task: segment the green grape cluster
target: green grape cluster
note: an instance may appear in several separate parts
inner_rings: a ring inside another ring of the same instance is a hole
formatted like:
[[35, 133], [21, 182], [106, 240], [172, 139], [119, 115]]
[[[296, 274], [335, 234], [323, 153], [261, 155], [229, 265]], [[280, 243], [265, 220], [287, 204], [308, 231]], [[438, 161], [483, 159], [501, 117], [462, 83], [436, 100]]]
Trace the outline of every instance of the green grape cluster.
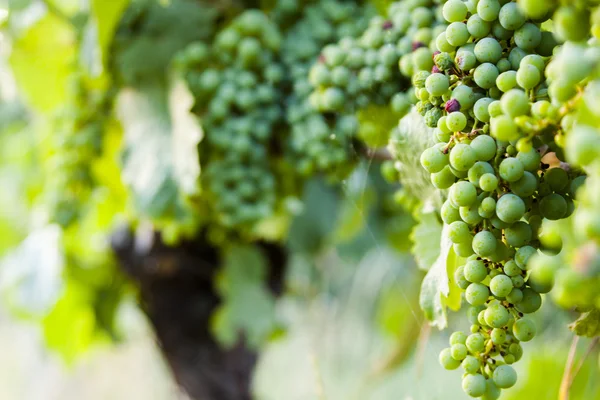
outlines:
[[525, 316], [538, 310], [542, 302], [541, 294], [551, 291], [554, 281], [532, 270], [531, 259], [537, 258], [540, 250], [552, 255], [561, 250], [560, 246], [546, 246], [539, 232], [543, 220], [557, 221], [573, 215], [575, 194], [572, 189], [580, 180], [581, 171], [565, 164], [549, 164], [542, 160], [547, 156], [561, 159], [563, 153], [557, 140], [566, 109], [559, 104], [547, 72], [547, 65], [558, 42], [553, 33], [542, 29], [540, 20], [529, 18], [515, 1], [484, 0], [474, 1], [449, 0], [439, 7], [448, 26], [436, 38], [430, 60], [434, 66], [413, 64], [412, 79], [418, 101], [416, 108], [429, 127], [436, 127], [437, 143], [423, 152], [420, 163], [431, 175], [431, 182], [437, 189], [448, 190], [448, 198], [441, 208], [441, 214], [455, 253], [467, 262], [456, 270], [455, 279], [470, 306], [471, 335], [456, 332], [451, 339], [451, 347], [441, 352], [440, 361], [446, 369], [464, 368], [463, 389], [470, 396], [497, 400], [502, 389], [513, 387], [518, 376], [510, 365], [522, 358], [521, 342], [532, 340], [536, 332], [535, 324]]
[[221, 226], [229, 228], [249, 226], [274, 214], [276, 193], [275, 174], [267, 156], [276, 128], [283, 120], [281, 84], [285, 78], [285, 70], [277, 60], [282, 38], [279, 28], [262, 12], [257, 10], [249, 10], [241, 14], [217, 34], [211, 47], [203, 43], [193, 43], [177, 56], [177, 64], [184, 72], [188, 85], [196, 101], [194, 109], [201, 117], [205, 133], [204, 143], [200, 148], [200, 158], [207, 169], [202, 176], [202, 184], [207, 190], [206, 197], [212, 199], [211, 204], [216, 212], [215, 218]]
[[[321, 1], [305, 8], [301, 18], [287, 31], [283, 43], [281, 57], [288, 71], [292, 89], [286, 100], [286, 121], [290, 129], [290, 138], [286, 148], [290, 159], [301, 176], [310, 176], [319, 172], [338, 177], [346, 175], [353, 165], [353, 139], [358, 131], [358, 120], [354, 113], [326, 113], [319, 110], [311, 100], [314, 91], [311, 66], [316, 63], [321, 64], [318, 60], [323, 58], [325, 53], [329, 53], [328, 46], [339, 41], [349, 42], [365, 30], [373, 10], [355, 4], [330, 1]], [[349, 81], [349, 71], [342, 68], [335, 74], [337, 82]], [[339, 93], [326, 96], [326, 102], [340, 102]]]
[[112, 105], [113, 96], [111, 91], [92, 89], [84, 77], [76, 73], [70, 80], [68, 88], [68, 95], [69, 99], [66, 104], [58, 113], [53, 123], [53, 131], [52, 142], [49, 148], [48, 160], [45, 169], [45, 179], [46, 185], [44, 189], [45, 200], [50, 210], [50, 219], [63, 227], [67, 227], [77, 221], [83, 211], [83, 207], [91, 194], [95, 184], [91, 166], [93, 162], [102, 152], [103, 136]]

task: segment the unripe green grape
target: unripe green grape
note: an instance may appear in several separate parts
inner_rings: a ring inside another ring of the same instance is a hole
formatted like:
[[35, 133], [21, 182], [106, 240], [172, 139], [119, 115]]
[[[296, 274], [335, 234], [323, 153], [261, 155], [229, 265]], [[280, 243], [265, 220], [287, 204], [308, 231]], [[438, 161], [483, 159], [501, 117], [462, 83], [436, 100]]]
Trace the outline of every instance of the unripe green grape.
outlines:
[[466, 346], [463, 344], [455, 344], [451, 346], [451, 357], [458, 361], [461, 361], [465, 359], [468, 353]]
[[518, 181], [510, 183], [510, 188], [513, 193], [520, 197], [525, 198], [532, 196], [535, 192], [538, 186], [538, 180], [531, 172], [525, 171], [523, 176]]
[[513, 289], [513, 286], [511, 278], [505, 275], [501, 274], [494, 277], [490, 282], [490, 289], [493, 295], [500, 298], [506, 297]]
[[[475, 104], [473, 110], [476, 118], [480, 121], [487, 123], [490, 121], [489, 106], [494, 100], [491, 98], [485, 97], [478, 100]], [[486, 137], [485, 135], [481, 135], [477, 137]], [[494, 154], [495, 152], [495, 142], [494, 144]], [[487, 159], [483, 161], [490, 160]]]
[[525, 204], [522, 199], [517, 196], [513, 194], [508, 193], [499, 198], [497, 202], [496, 209], [497, 216], [504, 222], [511, 224], [521, 219], [525, 213]]
[[[532, 264], [531, 268], [531, 272], [528, 281], [529, 286], [534, 290], [539, 293], [546, 293], [550, 292], [554, 285], [554, 276], [556, 271], [552, 263], [544, 263], [536, 262], [535, 268]], [[536, 260], [538, 256], [533, 259]]]
[[447, 201], [442, 205], [441, 212], [441, 217], [445, 224], [449, 225], [454, 222], [456, 221], [460, 221], [460, 217], [459, 210], [453, 206], [450, 202], [451, 201]]
[[529, 54], [522, 58], [520, 64], [519, 68], [526, 65], [531, 65], [536, 67], [540, 73], [544, 72], [546, 65], [544, 59], [540, 56], [536, 54]]
[[505, 343], [507, 335], [506, 336], [506, 331], [502, 329], [494, 328], [491, 334], [491, 338], [492, 342], [496, 345], [501, 345]]
[[491, 118], [492, 118], [500, 116], [503, 114], [501, 104], [502, 103], [498, 100], [494, 100], [493, 102], [489, 104], [488, 109]]
[[500, 21], [496, 21], [492, 23], [492, 33], [494, 37], [500, 40], [502, 40], [509, 41], [513, 36], [513, 31], [508, 30], [503, 27], [499, 22]]
[[483, 336], [479, 333], [473, 333], [467, 337], [466, 342], [467, 349], [472, 353], [476, 354], [481, 352], [484, 350], [485, 346], [485, 341]]
[[478, 211], [483, 218], [490, 218], [495, 215], [496, 206], [496, 202], [493, 198], [489, 197], [488, 197], [484, 199], [483, 199], [481, 203]]
[[500, 365], [494, 370], [493, 377], [494, 382], [498, 387], [503, 389], [508, 388], [514, 386], [517, 380], [517, 375], [515, 371], [511, 366], [507, 365]]
[[506, 29], [512, 31], [516, 30], [522, 26], [525, 22], [526, 18], [517, 5], [517, 3], [512, 2], [508, 2], [502, 6], [499, 15], [499, 21], [502, 26]]
[[518, 275], [519, 276], [515, 276], [511, 277], [511, 279], [515, 288], [519, 288], [519, 289], [523, 287], [525, 283], [524, 279], [522, 276]]
[[530, 108], [530, 104], [529, 99], [525, 92], [521, 90], [517, 89], [512, 89], [507, 92], [502, 96], [501, 101], [502, 109], [505, 114], [514, 118], [523, 115], [528, 115]]
[[439, 360], [440, 364], [444, 369], [449, 370], [454, 370], [458, 368], [461, 364], [461, 362], [454, 359], [451, 355], [451, 350], [450, 348], [446, 348], [441, 351], [439, 356]]
[[542, 302], [540, 294], [529, 288], [522, 289], [523, 294], [523, 298], [521, 302], [516, 305], [516, 309], [521, 312], [526, 314], [533, 313], [538, 310], [541, 306], [541, 302]]
[[459, 344], [465, 344], [467, 336], [462, 332], [458, 331], [453, 333], [450, 337], [449, 342], [450, 345]]
[[483, 20], [491, 22], [495, 21], [498, 18], [501, 7], [498, 0], [480, 0], [477, 5], [477, 13]]
[[569, 161], [581, 166], [587, 166], [600, 157], [600, 131], [589, 126], [583, 125], [576, 125], [567, 137], [566, 144], [566, 154]]
[[504, 306], [500, 304], [489, 305], [485, 312], [485, 320], [488, 325], [493, 328], [502, 328], [507, 325], [510, 318], [510, 314]]
[[470, 35], [466, 24], [462, 22], [452, 22], [446, 29], [446, 39], [450, 45], [455, 46], [461, 46], [467, 43], [469, 39]]
[[502, 58], [502, 48], [500, 44], [496, 39], [487, 37], [482, 39], [476, 44], [474, 49], [474, 53], [476, 57], [479, 62], [483, 63], [487, 62], [495, 64]]
[[512, 89], [517, 85], [517, 72], [513, 71], [514, 70], [510, 70], [500, 74], [496, 80], [496, 87], [503, 92], [507, 92]]
[[464, 290], [468, 287], [470, 283], [465, 279], [464, 274], [464, 268], [465, 267], [461, 266], [455, 270], [454, 276], [457, 286]]
[[530, 246], [525, 246], [516, 251], [515, 257], [515, 261], [518, 267], [526, 271], [528, 267], [528, 263], [532, 256], [536, 255], [537, 251], [534, 247]]
[[462, 364], [461, 364], [466, 373], [473, 374], [477, 372], [480, 369], [481, 365], [480, 361], [475, 357], [469, 355], [463, 360]]
[[538, 85], [541, 80], [541, 74], [539, 70], [535, 66], [529, 65], [522, 65], [517, 72], [516, 78], [518, 85], [524, 89], [532, 89]]
[[523, 294], [522, 292], [519, 288], [515, 288], [506, 296], [506, 300], [510, 303], [513, 304], [517, 304], [521, 302], [523, 298]]
[[431, 174], [430, 178], [433, 185], [437, 188], [442, 190], [451, 188], [455, 184], [456, 178], [449, 166], [445, 166], [440, 172]]
[[479, 185], [480, 187], [483, 191], [488, 192], [492, 192], [496, 190], [498, 186], [498, 178], [493, 174], [485, 174], [480, 178]]
[[463, 181], [459, 181], [453, 185], [450, 191], [450, 196], [453, 202], [457, 205], [462, 207], [472, 205], [476, 200], [477, 196], [477, 192], [475, 186], [469, 182]]
[[467, 110], [473, 107], [476, 98], [472, 88], [466, 85], [459, 85], [452, 90], [451, 98], [459, 101], [462, 110]]
[[448, 227], [448, 236], [453, 243], [461, 243], [470, 242], [472, 239], [472, 237], [469, 226], [465, 223], [461, 221], [456, 221], [451, 223]]
[[466, 290], [465, 297], [468, 302], [473, 306], [477, 306], [485, 304], [489, 296], [489, 292], [488, 288], [484, 285], [479, 283], [471, 283]]
[[490, 32], [492, 28], [492, 24], [488, 21], [484, 21], [479, 15], [474, 14], [467, 20], [467, 28], [471, 36], [477, 39], [483, 38], [487, 36]]
[[455, 62], [459, 69], [463, 71], [468, 71], [475, 67], [477, 63], [477, 59], [473, 52], [469, 51], [464, 51], [456, 53]]
[[575, 42], [587, 39], [589, 35], [590, 23], [589, 13], [583, 8], [578, 8], [574, 6], [566, 5], [558, 8], [558, 10], [554, 13], [553, 20], [555, 24], [555, 34], [561, 41], [571, 41]]
[[445, 20], [451, 23], [454, 22], [458, 22], [462, 21], [466, 18], [468, 10], [466, 5], [460, 0], [448, 0], [444, 5], [442, 11]]
[[479, 203], [476, 202], [471, 205], [467, 207], [460, 207], [459, 212], [462, 220], [470, 225], [477, 225], [481, 223], [482, 219], [479, 213]]
[[564, 169], [560, 168], [552, 168], [547, 170], [544, 174], [544, 182], [548, 183], [553, 191], [559, 192], [566, 188], [569, 184], [569, 178], [567, 173]]
[[522, 178], [524, 173], [524, 167], [522, 163], [516, 158], [511, 157], [503, 160], [500, 164], [499, 169], [499, 173], [502, 179], [506, 180], [508, 182], [515, 182]]
[[533, 173], [537, 172], [540, 168], [541, 158], [539, 152], [534, 149], [532, 149], [526, 152], [519, 152], [516, 157], [522, 163], [525, 170]]
[[440, 96], [448, 90], [449, 86], [449, 81], [447, 77], [443, 74], [439, 73], [434, 73], [429, 76], [426, 80], [425, 85], [427, 90], [431, 95], [436, 96]]
[[[491, 126], [490, 130], [493, 137], [494, 137], [498, 140], [505, 141], [511, 141], [519, 139], [521, 135], [516, 124], [510, 116], [504, 115], [500, 115], [495, 117], [492, 116], [491, 121], [490, 119]], [[490, 108], [494, 103], [490, 104]]]
[[482, 257], [486, 257], [492, 255], [496, 250], [496, 238], [491, 232], [487, 231], [481, 231], [476, 234], [473, 239], [472, 245], [475, 253]]
[[480, 87], [484, 89], [490, 89], [494, 87], [496, 80], [499, 75], [499, 71], [495, 65], [490, 63], [483, 63], [474, 70], [473, 76], [475, 83]]
[[506, 262], [503, 269], [504, 273], [508, 276], [511, 277], [515, 276], [520, 275], [522, 270], [519, 268], [514, 260], [509, 260], [511, 261]]
[[550, 220], [558, 220], [564, 217], [567, 211], [567, 203], [564, 197], [558, 194], [551, 194], [542, 198], [539, 204], [539, 209], [543, 217], [544, 217]]
[[[450, 165], [454, 168], [459, 171], [468, 171], [477, 161], [477, 154], [474, 149], [472, 149], [470, 145], [460, 143], [455, 145], [450, 152], [449, 159]], [[463, 113], [453, 113], [448, 116], [449, 118], [456, 114], [460, 114], [464, 117]]]
[[443, 168], [449, 164], [449, 159], [448, 155], [443, 153], [439, 147], [435, 146], [425, 150], [422, 154], [420, 158], [421, 165], [430, 173], [435, 173], [440, 172]]
[[486, 267], [484, 263], [480, 260], [469, 260], [464, 267], [464, 275], [466, 280], [473, 283], [478, 283], [483, 281], [487, 276], [488, 272]]
[[451, 53], [455, 50], [455, 46], [451, 45], [447, 40], [445, 31], [439, 34], [436, 39], [436, 46], [439, 51]]
[[534, 322], [528, 318], [523, 318], [516, 321], [512, 329], [513, 334], [517, 340], [523, 342], [527, 342], [531, 340], [535, 337], [537, 330]]
[[[454, 243], [453, 248], [457, 256], [464, 258], [468, 258], [474, 254], [472, 248], [471, 241], [468, 242], [455, 244]], [[465, 286], [460, 288], [465, 289]]]
[[461, 112], [454, 112], [447, 115], [446, 124], [452, 132], [460, 132], [466, 127], [467, 121], [466, 116]]
[[481, 397], [485, 393], [486, 389], [486, 380], [482, 375], [478, 374], [468, 374], [463, 378], [462, 383], [462, 388], [466, 394], [472, 397]]
[[542, 19], [548, 15], [552, 11], [556, 5], [556, 0], [520, 0], [518, 4], [521, 10], [531, 19], [535, 20]]
[[523, 352], [523, 350], [520, 344], [516, 343], [514, 343], [509, 346], [509, 353], [515, 356], [516, 361], [518, 361], [522, 358]]
[[509, 245], [517, 248], [522, 247], [526, 245], [531, 241], [532, 237], [532, 232], [531, 228], [528, 223], [522, 221], [518, 221], [504, 231], [506, 241]]
[[534, 24], [527, 22], [522, 27], [515, 31], [514, 36], [515, 44], [520, 48], [527, 51], [531, 51], [535, 49], [540, 43], [542, 37], [540, 28]]

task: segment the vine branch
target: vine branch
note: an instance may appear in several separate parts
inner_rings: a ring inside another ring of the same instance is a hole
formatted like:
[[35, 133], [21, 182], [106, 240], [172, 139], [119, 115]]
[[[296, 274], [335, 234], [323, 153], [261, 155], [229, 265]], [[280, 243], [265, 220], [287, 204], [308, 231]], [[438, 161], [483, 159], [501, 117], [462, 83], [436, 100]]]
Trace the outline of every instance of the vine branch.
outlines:
[[574, 336], [572, 341], [567, 360], [564, 372], [559, 391], [559, 400], [569, 400], [569, 392], [575, 376], [576, 374], [573, 373], [573, 367], [574, 365], [577, 347], [579, 340], [579, 336]]

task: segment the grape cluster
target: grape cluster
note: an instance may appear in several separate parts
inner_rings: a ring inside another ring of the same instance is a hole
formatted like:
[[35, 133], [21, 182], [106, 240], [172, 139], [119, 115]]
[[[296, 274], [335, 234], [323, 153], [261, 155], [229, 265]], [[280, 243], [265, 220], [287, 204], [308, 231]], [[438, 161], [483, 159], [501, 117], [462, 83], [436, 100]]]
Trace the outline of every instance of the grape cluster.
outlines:
[[542, 300], [540, 294], [549, 292], [554, 282], [532, 268], [529, 261], [541, 251], [554, 254], [561, 249], [546, 244], [539, 234], [543, 219], [554, 221], [569, 217], [574, 211], [574, 189], [581, 180], [579, 171], [566, 165], [547, 161], [548, 156], [560, 157], [561, 150], [556, 141], [563, 111], [555, 99], [554, 89], [545, 75], [547, 63], [557, 43], [553, 33], [541, 30], [539, 19], [530, 19], [514, 1], [483, 0], [473, 1], [449, 0], [439, 8], [448, 25], [435, 39], [435, 50], [426, 64], [418, 65], [413, 61], [413, 82], [418, 100], [416, 107], [428, 126], [436, 127], [438, 143], [423, 152], [420, 163], [431, 175], [431, 182], [437, 189], [448, 190], [448, 198], [441, 208], [441, 215], [456, 254], [468, 261], [456, 270], [455, 279], [470, 306], [471, 335], [456, 332], [451, 339], [451, 347], [441, 352], [440, 361], [445, 368], [454, 369], [461, 365], [465, 371], [462, 388], [470, 396], [496, 400], [500, 395], [500, 390], [515, 385], [517, 376], [511, 365], [522, 356], [521, 342], [532, 340], [536, 332], [535, 324], [526, 315], [539, 310]]
[[[350, 3], [345, 3], [334, 1], [322, 1], [306, 7], [301, 17], [286, 33], [281, 52], [281, 57], [289, 73], [291, 90], [287, 100], [286, 121], [290, 129], [290, 138], [286, 147], [291, 162], [301, 176], [308, 176], [320, 172], [335, 176], [345, 176], [353, 165], [352, 160], [353, 149], [352, 142], [358, 131], [358, 120], [353, 112], [339, 113], [324, 113], [315, 106], [313, 92], [313, 73], [311, 68], [313, 64], [321, 65], [320, 61], [330, 53], [328, 45], [341, 41], [350, 41], [364, 31], [373, 10]], [[337, 82], [348, 82], [350, 79], [348, 70], [342, 68], [335, 74]], [[331, 104], [345, 100], [336, 94], [324, 96], [324, 103]], [[330, 80], [334, 75], [328, 75]]]
[[201, 116], [205, 134], [204, 142], [200, 149], [200, 160], [207, 168], [202, 177], [202, 184], [207, 190], [206, 197], [210, 199], [216, 213], [215, 217], [220, 225], [228, 228], [249, 226], [272, 215], [274, 211], [276, 194], [275, 176], [267, 157], [275, 129], [283, 122], [282, 93], [280, 86], [285, 78], [285, 70], [277, 59], [282, 40], [278, 27], [262, 12], [257, 10], [248, 10], [240, 15], [218, 33], [211, 47], [203, 43], [193, 43], [178, 56], [177, 63], [185, 72], [185, 77], [196, 102], [193, 110]]
[[89, 198], [95, 184], [92, 172], [91, 164], [102, 152], [103, 134], [112, 105], [113, 96], [111, 91], [99, 90], [89, 88], [85, 78], [78, 74], [74, 74], [70, 79], [68, 87], [68, 100], [53, 122], [53, 130], [52, 143], [48, 148], [50, 152], [46, 166], [45, 187], [44, 191], [50, 211], [50, 217], [52, 221], [66, 227], [77, 221], [83, 211], [83, 206]]

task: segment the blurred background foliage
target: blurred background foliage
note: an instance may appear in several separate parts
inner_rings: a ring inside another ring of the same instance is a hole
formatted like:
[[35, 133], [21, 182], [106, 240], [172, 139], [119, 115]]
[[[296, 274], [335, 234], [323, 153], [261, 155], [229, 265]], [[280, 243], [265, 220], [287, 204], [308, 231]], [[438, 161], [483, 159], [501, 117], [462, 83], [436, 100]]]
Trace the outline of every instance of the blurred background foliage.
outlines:
[[[159, 101], [147, 103], [134, 96], [122, 103], [123, 127], [143, 125], [144, 143], [128, 151], [123, 170], [136, 178], [147, 168], [132, 197], [121, 180], [121, 148], [128, 143], [119, 124], [109, 122], [101, 154], [91, 167], [97, 187], [85, 202], [86, 211], [76, 224], [63, 230], [51, 223], [42, 201], [48, 165], [55, 147], [55, 115], [69, 103], [71, 76], [82, 67], [91, 72], [87, 84], [94, 88], [106, 88], [112, 79], [146, 93], [166, 84], [165, 69], [175, 51], [191, 41], [203, 38], [214, 15], [198, 14], [195, 2], [180, 0], [178, 8], [152, 3], [156, 19], [149, 19], [146, 35], [135, 36], [135, 10], [127, 15], [133, 19], [119, 23], [129, 0], [2, 0], [0, 6], [3, 27], [0, 46], [0, 287], [3, 301], [0, 323], [0, 399], [172, 399], [180, 397], [156, 349], [146, 323], [135, 306], [135, 291], [120, 272], [110, 254], [107, 233], [121, 221], [133, 219], [137, 207], [160, 216], [173, 202], [173, 186], [181, 183], [172, 175], [174, 158], [153, 158], [174, 129], [165, 117], [169, 105]], [[272, 400], [377, 399], [426, 400], [463, 398], [457, 373], [443, 373], [436, 356], [447, 341], [447, 334], [428, 327], [419, 306], [419, 291], [424, 272], [439, 256], [440, 223], [426, 213], [414, 219], [390, 200], [396, 188], [382, 181], [375, 160], [364, 162], [337, 190], [318, 180], [307, 183], [302, 213], [292, 222], [287, 245], [292, 252], [285, 280], [286, 294], [276, 302], [264, 294], [259, 275], [240, 273], [234, 256], [216, 281], [219, 292], [232, 294], [215, 316], [213, 330], [225, 342], [235, 342], [238, 326], [247, 327], [250, 340], [271, 337], [262, 348], [253, 385], [256, 398]], [[525, 360], [518, 365], [520, 379], [517, 387], [507, 393], [505, 399], [552, 399], [558, 391], [572, 337], [567, 325], [573, 317], [548, 302], [536, 317], [542, 333], [534, 343], [528, 343]], [[600, 400], [598, 360], [589, 357], [574, 382], [571, 400]], [[197, 15], [197, 19], [181, 18], [182, 23], [163, 25], [179, 15]], [[242, 260], [261, 263], [260, 258], [241, 252]], [[415, 235], [432, 238], [429, 246], [422, 240], [413, 241]], [[107, 76], [108, 67], [123, 72], [119, 76]], [[379, 10], [385, 9], [387, 1], [373, 1]], [[467, 322], [456, 319], [449, 324], [463, 327]], [[193, 146], [194, 136], [182, 138]], [[416, 241], [415, 258], [409, 254]], [[421, 227], [410, 235], [416, 222]]]

